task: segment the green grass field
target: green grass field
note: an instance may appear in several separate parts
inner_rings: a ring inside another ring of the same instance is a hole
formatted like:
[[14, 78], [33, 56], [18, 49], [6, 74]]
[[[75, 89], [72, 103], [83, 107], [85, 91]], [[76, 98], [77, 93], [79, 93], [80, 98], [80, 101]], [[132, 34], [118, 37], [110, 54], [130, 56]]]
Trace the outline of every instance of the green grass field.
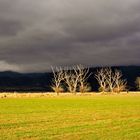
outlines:
[[6, 98], [0, 99], [0, 140], [45, 140], [49, 139], [56, 140], [102, 140], [140, 140], [140, 94], [129, 95], [112, 95], [104, 96], [106, 95], [83, 96], [54, 97], [27, 98]]

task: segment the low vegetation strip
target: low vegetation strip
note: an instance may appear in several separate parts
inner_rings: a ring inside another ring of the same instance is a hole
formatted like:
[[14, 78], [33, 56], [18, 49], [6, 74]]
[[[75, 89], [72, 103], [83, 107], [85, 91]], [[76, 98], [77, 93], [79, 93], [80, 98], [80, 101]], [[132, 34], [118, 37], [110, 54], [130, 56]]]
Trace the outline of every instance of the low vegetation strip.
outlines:
[[[58, 94], [53, 92], [48, 92], [32, 93], [20, 93], [16, 92], [12, 93], [14, 92], [10, 93], [6, 92], [4, 93], [0, 93], [0, 98], [36, 98], [40, 97], [38, 98], [43, 97], [54, 97], [58, 96]], [[90, 92], [82, 93], [78, 92], [75, 94], [67, 92], [68, 93], [59, 93], [60, 98], [61, 97], [66, 96], [71, 96], [69, 97], [76, 96], [95, 96], [102, 95], [100, 96], [105, 95], [112, 95], [112, 96], [116, 95], [120, 96], [121, 95], [125, 95], [129, 96], [133, 95], [132, 96], [136, 95], [136, 96], [140, 95], [140, 92], [136, 91], [132, 92], [133, 91], [129, 92], [120, 92], [119, 94], [114, 92], [115, 93], [105, 92], [103, 93], [99, 92]]]
[[44, 140], [48, 139], [53, 140], [61, 140], [65, 139], [69, 140], [73, 139], [80, 140], [126, 140], [136, 140], [140, 139], [140, 93], [134, 94], [109, 95], [91, 96], [57, 96], [53, 98], [49, 98], [52, 96], [43, 96], [40, 98], [0, 98], [0, 140], [20, 140], [24, 139], [37, 140]]

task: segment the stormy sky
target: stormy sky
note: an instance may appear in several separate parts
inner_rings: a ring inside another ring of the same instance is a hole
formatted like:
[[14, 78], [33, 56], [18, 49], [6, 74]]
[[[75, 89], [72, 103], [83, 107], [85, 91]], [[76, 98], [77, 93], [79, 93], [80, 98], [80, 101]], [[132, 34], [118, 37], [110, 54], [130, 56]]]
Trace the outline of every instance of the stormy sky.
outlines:
[[51, 66], [69, 66], [77, 64], [81, 64], [89, 66], [135, 65], [140, 65], [140, 0], [70, 0], [0, 0], [0, 71], [9, 70], [24, 72], [40, 72], [49, 70]]

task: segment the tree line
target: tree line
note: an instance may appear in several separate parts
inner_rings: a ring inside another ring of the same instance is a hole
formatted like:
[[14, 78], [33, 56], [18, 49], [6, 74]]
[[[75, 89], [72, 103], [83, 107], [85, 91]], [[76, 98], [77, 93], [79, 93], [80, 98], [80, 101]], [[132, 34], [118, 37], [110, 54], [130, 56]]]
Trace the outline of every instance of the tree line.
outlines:
[[[64, 92], [66, 91], [75, 94], [78, 92], [82, 93], [89, 92], [91, 89], [90, 85], [88, 82], [88, 78], [94, 73], [89, 72], [89, 68], [85, 68], [85, 67], [81, 65], [76, 65], [78, 66], [68, 67], [63, 68], [61, 67], [52, 67], [53, 77], [51, 88], [59, 95], [60, 92]], [[109, 67], [105, 68], [102, 68], [98, 69], [94, 75], [94, 76], [98, 82], [99, 86], [99, 91], [105, 93], [105, 92], [109, 92], [113, 93], [114, 92], [119, 93], [123, 91], [128, 91], [129, 89], [127, 85], [127, 80], [123, 78], [123, 75], [121, 71], [117, 69], [114, 70]], [[138, 89], [140, 89], [140, 77], [137, 77], [136, 82], [135, 80]]]

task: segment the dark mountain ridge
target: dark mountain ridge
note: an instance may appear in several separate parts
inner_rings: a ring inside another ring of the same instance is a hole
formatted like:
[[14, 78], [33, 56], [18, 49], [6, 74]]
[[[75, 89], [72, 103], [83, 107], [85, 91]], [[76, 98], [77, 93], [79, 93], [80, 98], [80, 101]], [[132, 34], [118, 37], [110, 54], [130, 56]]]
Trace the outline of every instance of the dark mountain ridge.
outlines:
[[[3, 71], [5, 72], [0, 72], [0, 91], [2, 92], [6, 92], [12, 91], [12, 92], [16, 91], [23, 92], [29, 91], [32, 92], [47, 91], [51, 91], [51, 89], [50, 87], [53, 75], [51, 72], [37, 73], [21, 73], [9, 71]], [[140, 66], [115, 66], [111, 68], [114, 69], [118, 69], [122, 71], [123, 76], [127, 81], [129, 90], [136, 90], [135, 82], [136, 78], [136, 77], [140, 76]], [[98, 67], [94, 68], [90, 68], [90, 72], [92, 72], [93, 73], [89, 79], [88, 80], [92, 88], [92, 91], [97, 91], [99, 86], [94, 76], [95, 72], [100, 68]]]

